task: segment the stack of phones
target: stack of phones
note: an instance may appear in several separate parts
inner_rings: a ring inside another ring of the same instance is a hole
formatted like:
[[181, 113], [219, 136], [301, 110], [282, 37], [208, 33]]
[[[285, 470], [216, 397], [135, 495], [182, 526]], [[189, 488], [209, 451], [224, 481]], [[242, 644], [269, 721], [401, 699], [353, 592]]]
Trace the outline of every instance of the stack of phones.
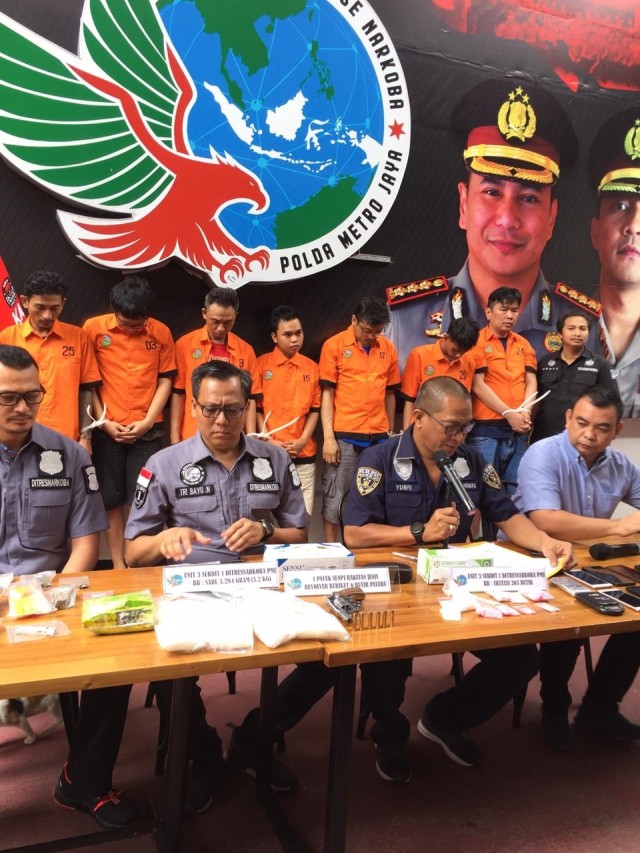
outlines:
[[[601, 591], [603, 595], [610, 597], [636, 612], [640, 612], [640, 576], [634, 570], [622, 565], [613, 565], [605, 570], [600, 567], [587, 567], [583, 569], [573, 569], [551, 579], [551, 584], [560, 588], [574, 596], [585, 592], [585, 587]], [[614, 590], [613, 586], [626, 588]]]

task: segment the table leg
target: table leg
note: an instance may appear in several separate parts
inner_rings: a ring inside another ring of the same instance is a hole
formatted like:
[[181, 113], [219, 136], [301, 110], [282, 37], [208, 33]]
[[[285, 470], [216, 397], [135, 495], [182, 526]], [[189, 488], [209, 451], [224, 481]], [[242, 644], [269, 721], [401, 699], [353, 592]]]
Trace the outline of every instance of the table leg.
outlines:
[[324, 853], [341, 853], [345, 850], [349, 770], [353, 732], [353, 721], [355, 698], [356, 664], [338, 668], [334, 688], [332, 713], [329, 770], [325, 824]]
[[177, 853], [181, 850], [184, 804], [188, 759], [188, 735], [191, 706], [196, 680], [195, 676], [174, 680], [171, 714], [166, 780], [167, 784], [167, 801], [159, 845], [160, 853]]

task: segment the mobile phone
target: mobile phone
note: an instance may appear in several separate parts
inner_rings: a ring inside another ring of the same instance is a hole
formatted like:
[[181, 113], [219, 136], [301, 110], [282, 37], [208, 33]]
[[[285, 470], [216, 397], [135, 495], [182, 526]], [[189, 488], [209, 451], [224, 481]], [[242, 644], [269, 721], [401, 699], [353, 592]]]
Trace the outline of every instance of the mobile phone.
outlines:
[[561, 589], [574, 597], [576, 593], [585, 591], [585, 585], [570, 577], [565, 574], [559, 574], [561, 575], [556, 575], [550, 578], [550, 583], [555, 586]]
[[625, 574], [609, 570], [608, 566], [606, 570], [599, 567], [585, 567], [583, 570], [604, 582], [617, 586], [627, 586], [632, 585], [638, 581], [634, 579]]
[[619, 616], [623, 614], [624, 608], [621, 604], [607, 594], [601, 592], [587, 591], [576, 593], [575, 600], [591, 608], [602, 615], [613, 616]]
[[629, 608], [636, 612], [640, 612], [640, 596], [633, 595], [626, 590], [621, 590], [614, 589], [605, 591], [604, 595], [614, 598]]
[[597, 565], [583, 567], [584, 570], [604, 579], [616, 578], [610, 581], [617, 586], [627, 586], [640, 582], [640, 575], [632, 569], [622, 564], [617, 564], [605, 567]]
[[608, 587], [613, 585], [610, 581], [604, 580], [600, 577], [586, 570], [572, 569], [567, 572], [567, 574], [587, 586], [595, 589]]

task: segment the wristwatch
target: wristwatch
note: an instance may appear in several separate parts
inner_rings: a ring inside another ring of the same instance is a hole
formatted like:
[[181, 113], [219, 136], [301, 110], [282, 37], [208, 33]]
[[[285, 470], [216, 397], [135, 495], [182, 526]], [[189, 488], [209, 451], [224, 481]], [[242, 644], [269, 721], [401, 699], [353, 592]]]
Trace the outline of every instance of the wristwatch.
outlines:
[[263, 528], [263, 535], [260, 541], [262, 542], [266, 541], [272, 537], [275, 531], [273, 523], [265, 519], [258, 519]]
[[410, 531], [414, 538], [417, 545], [424, 545], [423, 537], [423, 533], [426, 525], [422, 522], [416, 521], [418, 522], [413, 522], [410, 526]]

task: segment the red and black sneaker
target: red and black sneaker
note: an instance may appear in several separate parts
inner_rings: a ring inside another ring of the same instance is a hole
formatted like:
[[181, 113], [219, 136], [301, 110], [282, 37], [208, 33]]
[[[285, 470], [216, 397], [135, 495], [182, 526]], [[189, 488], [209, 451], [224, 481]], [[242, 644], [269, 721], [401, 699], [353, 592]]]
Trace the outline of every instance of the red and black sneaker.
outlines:
[[135, 805], [122, 792], [112, 789], [102, 796], [91, 794], [82, 794], [74, 789], [68, 778], [65, 764], [53, 794], [55, 802], [60, 806], [89, 814], [103, 827], [107, 829], [119, 829], [135, 821], [138, 817], [138, 811]]

